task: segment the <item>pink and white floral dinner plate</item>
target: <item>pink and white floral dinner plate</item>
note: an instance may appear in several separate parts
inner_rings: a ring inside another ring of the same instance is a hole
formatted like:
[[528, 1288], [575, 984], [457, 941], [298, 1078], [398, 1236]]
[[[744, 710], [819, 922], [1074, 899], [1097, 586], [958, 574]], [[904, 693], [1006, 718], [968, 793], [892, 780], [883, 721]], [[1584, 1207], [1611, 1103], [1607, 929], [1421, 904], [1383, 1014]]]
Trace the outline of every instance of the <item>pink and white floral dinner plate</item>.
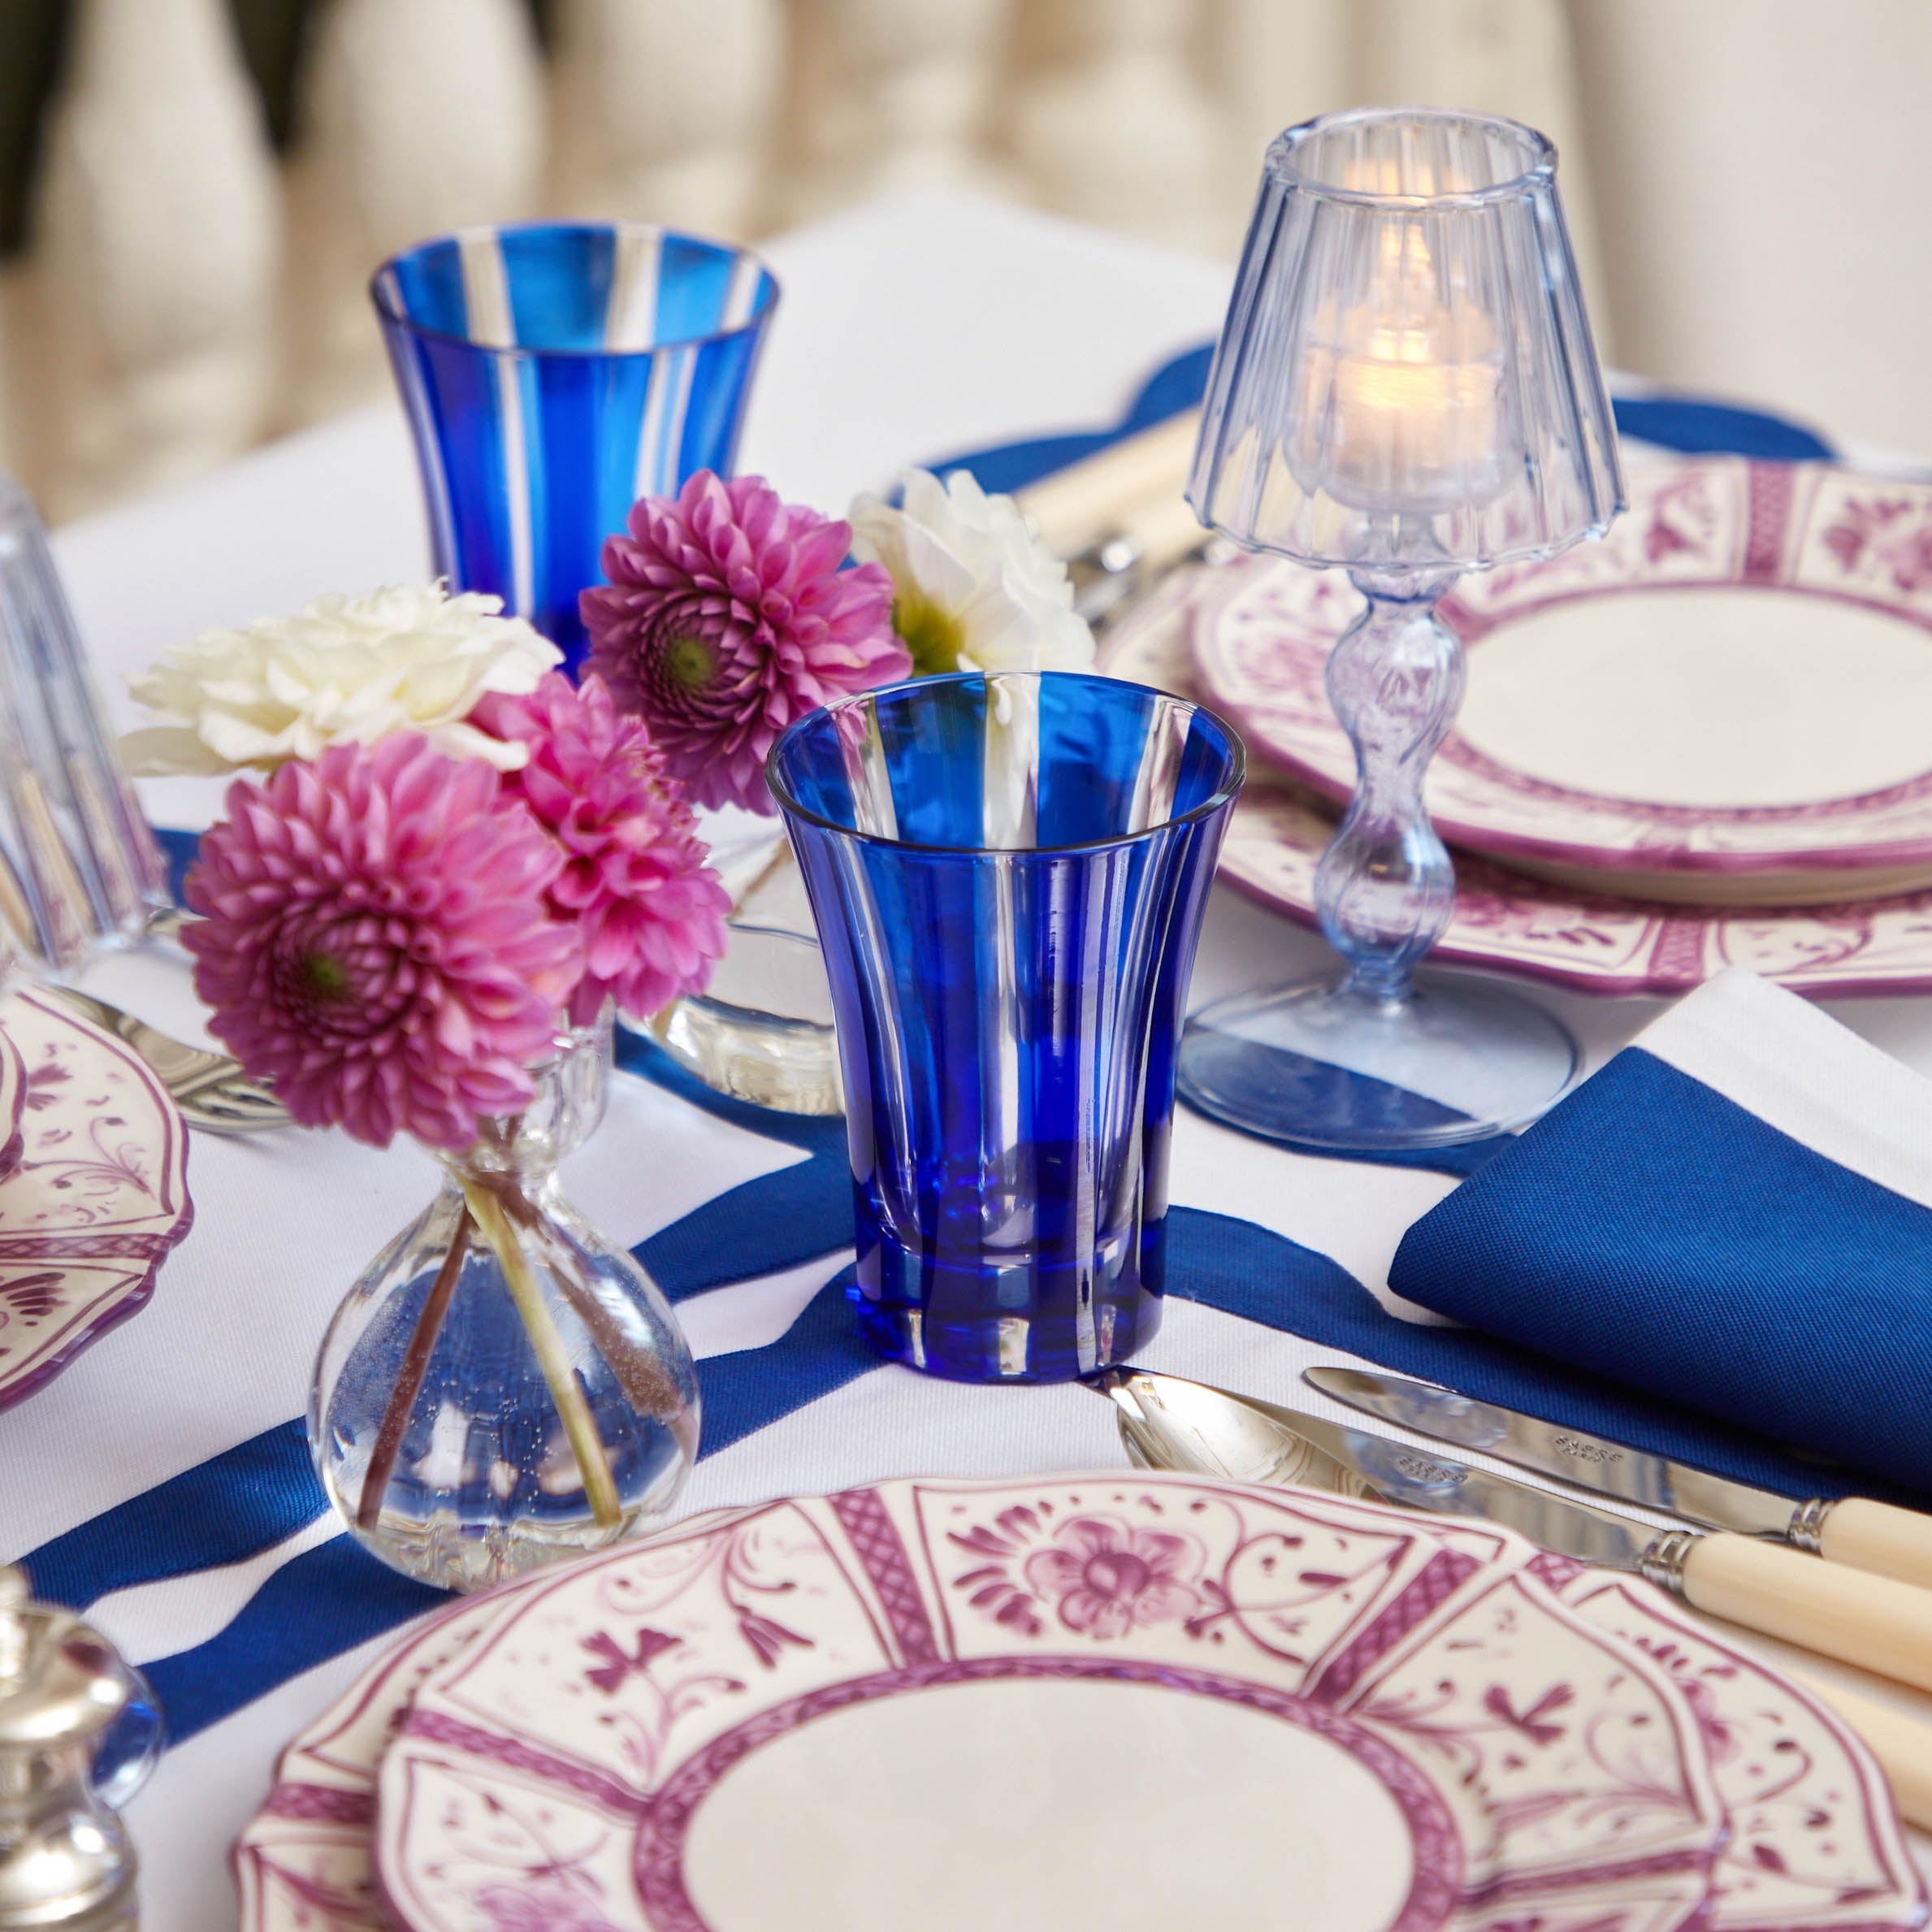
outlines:
[[1529, 1546], [1476, 1524], [1442, 1531], [1341, 1499], [1134, 1475], [1012, 1482], [910, 1481], [762, 1505], [668, 1532], [540, 1587], [424, 1681], [379, 1770], [374, 1843], [379, 1897], [406, 1932], [544, 1925], [618, 1932], [955, 1932], [1002, 1923], [1018, 1932], [1130, 1932], [1253, 1920], [1290, 1895], [1311, 1932], [1417, 1932], [1488, 1926], [1534, 1902], [1552, 1923], [1671, 1932], [1701, 1911], [1726, 1826], [1693, 1714], [1664, 1671], [1584, 1624], [1531, 1574]]
[[[1605, 537], [1544, 562], [1465, 576], [1440, 608], [1468, 648], [1469, 690], [1457, 723], [1432, 765], [1426, 795], [1437, 827], [1449, 843], [1572, 884], [1598, 874], [1605, 890], [1701, 903], [1799, 903], [1932, 886], [1932, 748], [1921, 723], [1932, 711], [1932, 487], [1870, 479], [1834, 468], [1705, 458], [1644, 469], [1632, 479], [1630, 509]], [[1354, 756], [1323, 690], [1327, 653], [1361, 603], [1345, 576], [1257, 558], [1231, 568], [1197, 611], [1193, 644], [1203, 693], [1238, 725], [1253, 749], [1335, 801], [1353, 789]]]
[[19, 1068], [19, 1158], [0, 1180], [0, 1408], [19, 1401], [45, 1384], [102, 1334], [144, 1305], [167, 1253], [189, 1232], [193, 1211], [185, 1185], [186, 1133], [170, 1096], [133, 1050], [41, 994], [22, 990], [0, 1003], [0, 1125], [5, 1124], [6, 1068], [16, 1055]]
[[[494, 1932], [616, 1932], [622, 1927], [949, 1929], [1221, 1925], [1231, 1902], [1256, 1923], [1292, 1896], [1298, 1926], [1636, 1932], [1696, 1925], [1718, 1932], [1908, 1931], [1926, 1908], [1877, 1769], [1837, 1722], [1782, 1679], [1695, 1629], [1648, 1588], [1542, 1555], [1508, 1533], [1313, 1494], [1142, 1474], [995, 1481], [910, 1481], [702, 1516], [565, 1572], [531, 1579], [429, 1622], [289, 1748], [269, 1799], [236, 1848], [244, 1932], [323, 1932], [433, 1924]], [[370, 1880], [371, 1797], [380, 1783], [375, 1828], [391, 1921]]]
[[[1502, 971], [1591, 994], [1674, 996], [1692, 990], [1726, 967], [1740, 964], [1809, 996], [1892, 995], [1932, 991], [1932, 891], [1828, 906], [1764, 909], [1658, 903], [1558, 885], [1458, 851], [1458, 900], [1449, 926], [1432, 956], [1439, 962]], [[1220, 860], [1220, 876], [1254, 898], [1306, 925], [1315, 925], [1314, 872], [1335, 823], [1314, 795], [1251, 765], [1249, 786], [1232, 815]], [[1173, 577], [1110, 634], [1102, 667], [1116, 676], [1201, 696], [1188, 646], [1194, 598], [1211, 593], [1218, 571]]]

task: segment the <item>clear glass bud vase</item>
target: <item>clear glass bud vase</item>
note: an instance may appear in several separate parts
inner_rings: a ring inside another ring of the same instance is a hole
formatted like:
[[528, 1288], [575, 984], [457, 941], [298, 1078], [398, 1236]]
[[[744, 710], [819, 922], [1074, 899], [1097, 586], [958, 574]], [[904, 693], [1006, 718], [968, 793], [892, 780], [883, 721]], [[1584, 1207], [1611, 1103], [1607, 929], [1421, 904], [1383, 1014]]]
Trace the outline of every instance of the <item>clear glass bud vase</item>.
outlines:
[[320, 1349], [308, 1419], [311, 1449], [325, 1489], [359, 1541], [396, 1570], [439, 1587], [474, 1591], [539, 1565], [603, 1546], [661, 1517], [683, 1484], [695, 1455], [700, 1418], [697, 1380], [689, 1348], [665, 1298], [630, 1254], [587, 1223], [562, 1197], [557, 1163], [586, 1142], [604, 1114], [612, 1037], [606, 1020], [566, 1036], [522, 1114], [486, 1121], [475, 1146], [441, 1158], [446, 1176], [438, 1198], [366, 1269], [337, 1313]]

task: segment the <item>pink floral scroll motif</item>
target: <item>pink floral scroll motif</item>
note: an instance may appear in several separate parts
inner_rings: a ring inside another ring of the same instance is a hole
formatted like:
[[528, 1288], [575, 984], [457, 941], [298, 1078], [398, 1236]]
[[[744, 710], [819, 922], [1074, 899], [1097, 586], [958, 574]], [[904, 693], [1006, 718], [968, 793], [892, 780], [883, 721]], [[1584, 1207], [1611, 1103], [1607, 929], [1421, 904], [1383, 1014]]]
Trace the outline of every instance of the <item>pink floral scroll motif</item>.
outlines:
[[1135, 1627], [1177, 1621], [1191, 1614], [1202, 1601], [1193, 1583], [1200, 1575], [1204, 1553], [1198, 1541], [1184, 1532], [1133, 1527], [1112, 1517], [1073, 1518], [1060, 1524], [1050, 1547], [1034, 1552], [1024, 1566], [1024, 1579], [1037, 1596], [1053, 1602], [1065, 1627], [1099, 1639], [1120, 1637]]
[[1884, 578], [1901, 594], [1915, 595], [1932, 584], [1932, 504], [1916, 492], [1893, 496], [1847, 497], [1833, 521], [1822, 528], [1818, 540], [1847, 577]]

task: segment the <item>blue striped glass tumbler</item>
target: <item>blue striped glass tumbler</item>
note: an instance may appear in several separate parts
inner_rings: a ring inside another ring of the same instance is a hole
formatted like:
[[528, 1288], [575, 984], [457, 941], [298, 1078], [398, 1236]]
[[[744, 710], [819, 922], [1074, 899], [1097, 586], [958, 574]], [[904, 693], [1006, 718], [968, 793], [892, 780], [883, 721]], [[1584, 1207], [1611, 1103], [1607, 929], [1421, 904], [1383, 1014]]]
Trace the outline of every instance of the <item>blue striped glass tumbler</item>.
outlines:
[[578, 591], [602, 580], [599, 552], [640, 495], [674, 492], [698, 469], [730, 474], [763, 337], [779, 296], [777, 280], [755, 256], [724, 244], [635, 222], [469, 228], [418, 245], [383, 265], [370, 289], [414, 437], [427, 500], [434, 568], [457, 589], [493, 592], [562, 648], [573, 670], [584, 654]]
[[804, 871], [833, 992], [854, 1176], [857, 1261], [851, 1297], [864, 1332], [882, 1353], [934, 1375], [977, 1382], [1063, 1380], [1128, 1358], [1154, 1332], [1160, 1309], [1176, 1035], [1224, 825], [1244, 771], [1240, 739], [1210, 713], [1165, 694], [1103, 677], [1048, 672], [924, 679], [846, 700], [801, 719], [774, 745], [767, 769]]

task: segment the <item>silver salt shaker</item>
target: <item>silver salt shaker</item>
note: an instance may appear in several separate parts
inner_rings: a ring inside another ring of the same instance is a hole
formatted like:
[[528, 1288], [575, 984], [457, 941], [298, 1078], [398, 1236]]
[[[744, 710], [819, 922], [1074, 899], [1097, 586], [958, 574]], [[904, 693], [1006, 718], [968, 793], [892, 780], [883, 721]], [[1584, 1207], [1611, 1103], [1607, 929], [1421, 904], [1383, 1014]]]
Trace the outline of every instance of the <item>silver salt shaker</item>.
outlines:
[[158, 1752], [161, 1727], [158, 1709], [145, 1683], [99, 1633], [69, 1610], [30, 1601], [26, 1579], [18, 1568], [0, 1567], [0, 1932], [132, 1932], [137, 1923], [135, 1852], [116, 1812], [145, 1778]]

